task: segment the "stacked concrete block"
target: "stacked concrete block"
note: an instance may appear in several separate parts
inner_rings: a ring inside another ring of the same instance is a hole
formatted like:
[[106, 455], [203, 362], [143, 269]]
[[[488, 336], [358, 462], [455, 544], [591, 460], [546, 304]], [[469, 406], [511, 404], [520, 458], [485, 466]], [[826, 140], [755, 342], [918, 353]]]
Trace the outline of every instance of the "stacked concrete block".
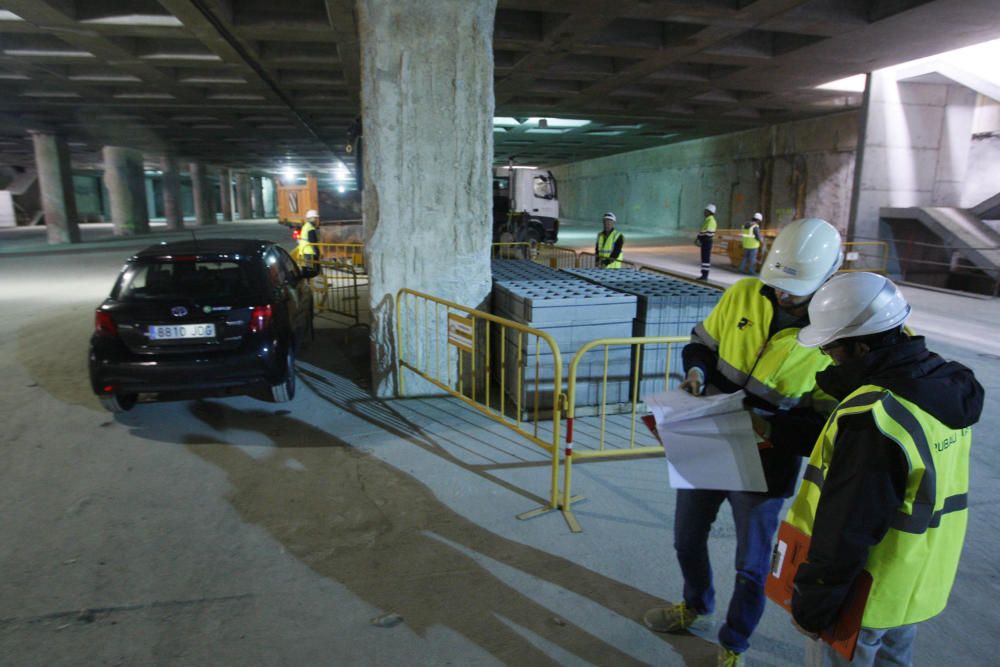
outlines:
[[[658, 274], [624, 269], [611, 271], [603, 269], [575, 269], [564, 272], [597, 284], [637, 296], [637, 306], [632, 335], [639, 337], [674, 336], [688, 336], [695, 325], [707, 317], [723, 293], [719, 290]], [[682, 379], [683, 367], [681, 356], [682, 345], [676, 345], [668, 355], [668, 345], [646, 345], [639, 358], [632, 361], [640, 368], [638, 397], [676, 387]], [[670, 377], [667, 381], [668, 361]]]
[[[600, 338], [631, 336], [634, 324], [636, 297], [580, 280], [560, 271], [530, 262], [494, 260], [493, 313], [545, 332], [553, 338], [561, 354], [563, 366], [563, 382], [568, 378], [569, 366], [575, 353], [587, 342]], [[498, 332], [494, 334], [492, 363], [495, 369], [501, 368], [500, 350], [503, 350], [503, 360], [505, 389], [510, 399], [516, 401], [519, 394], [523, 411], [531, 412], [537, 399], [539, 410], [552, 410], [554, 392], [554, 362], [550, 345], [535, 336], [518, 336], [511, 331], [502, 341]], [[610, 403], [627, 402], [630, 373], [630, 356], [627, 350], [617, 349], [609, 354], [607, 368], [608, 383], [602, 383], [605, 372], [603, 352], [595, 349], [578, 367], [577, 405], [595, 405], [604, 400]], [[519, 366], [522, 370], [520, 392], [518, 388]]]

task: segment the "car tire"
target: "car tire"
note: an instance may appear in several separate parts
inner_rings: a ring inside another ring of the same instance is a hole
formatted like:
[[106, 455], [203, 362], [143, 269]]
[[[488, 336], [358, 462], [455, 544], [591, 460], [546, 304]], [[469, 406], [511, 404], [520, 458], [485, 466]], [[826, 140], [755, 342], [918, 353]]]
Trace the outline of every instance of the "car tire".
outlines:
[[276, 403], [288, 402], [294, 398], [296, 386], [294, 345], [289, 344], [287, 350], [285, 360], [286, 368], [285, 370], [286, 374], [285, 378], [281, 383], [271, 386], [270, 391], [272, 401]]
[[102, 406], [108, 411], [115, 414], [126, 412], [132, 409], [138, 400], [136, 394], [107, 394], [99, 396], [99, 400]]

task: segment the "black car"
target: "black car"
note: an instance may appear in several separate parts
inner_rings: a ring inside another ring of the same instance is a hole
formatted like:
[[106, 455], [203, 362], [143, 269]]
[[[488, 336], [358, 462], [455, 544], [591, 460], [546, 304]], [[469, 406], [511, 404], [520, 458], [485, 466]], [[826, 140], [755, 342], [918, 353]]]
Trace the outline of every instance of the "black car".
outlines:
[[295, 392], [295, 356], [297, 348], [312, 332], [313, 305], [309, 279], [316, 275], [314, 269], [301, 269], [283, 248], [271, 242], [231, 239], [216, 239], [157, 244], [128, 259], [109, 296], [96, 311], [89, 357], [91, 385], [105, 407], [113, 413], [131, 409], [140, 394], [156, 394], [161, 397], [268, 391], [270, 399], [278, 403], [292, 399]]

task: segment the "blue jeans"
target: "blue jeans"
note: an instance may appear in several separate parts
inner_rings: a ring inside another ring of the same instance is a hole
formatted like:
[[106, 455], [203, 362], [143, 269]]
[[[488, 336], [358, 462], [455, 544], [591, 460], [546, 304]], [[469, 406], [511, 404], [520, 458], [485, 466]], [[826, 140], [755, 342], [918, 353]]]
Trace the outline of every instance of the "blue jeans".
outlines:
[[744, 273], [750, 275], [756, 275], [756, 264], [759, 248], [744, 248], [740, 265], [738, 269], [740, 273]]
[[684, 580], [683, 598], [687, 606], [702, 614], [714, 612], [715, 596], [708, 550], [708, 538], [711, 527], [723, 502], [729, 500], [735, 524], [737, 542], [735, 564], [737, 576], [725, 623], [719, 630], [719, 642], [729, 650], [742, 654], [749, 646], [749, 638], [759, 622], [765, 607], [764, 584], [769, 568], [773, 540], [783, 499], [768, 497], [758, 493], [709, 490], [677, 490], [674, 535], [675, 548]]
[[916, 624], [886, 629], [861, 628], [853, 660], [849, 662], [837, 653], [825, 642], [806, 640], [806, 659], [805, 664], [810, 667], [909, 667], [912, 663], [912, 651], [917, 629]]

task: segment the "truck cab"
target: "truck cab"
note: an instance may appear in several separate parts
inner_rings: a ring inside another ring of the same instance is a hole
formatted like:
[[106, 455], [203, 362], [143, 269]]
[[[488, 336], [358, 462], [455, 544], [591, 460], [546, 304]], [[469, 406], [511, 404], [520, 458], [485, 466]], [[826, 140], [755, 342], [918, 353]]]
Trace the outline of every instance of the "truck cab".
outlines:
[[494, 167], [493, 174], [493, 242], [525, 242], [556, 243], [558, 239], [559, 219], [559, 206], [556, 180], [550, 171], [536, 168], [524, 168], [515, 166]]

